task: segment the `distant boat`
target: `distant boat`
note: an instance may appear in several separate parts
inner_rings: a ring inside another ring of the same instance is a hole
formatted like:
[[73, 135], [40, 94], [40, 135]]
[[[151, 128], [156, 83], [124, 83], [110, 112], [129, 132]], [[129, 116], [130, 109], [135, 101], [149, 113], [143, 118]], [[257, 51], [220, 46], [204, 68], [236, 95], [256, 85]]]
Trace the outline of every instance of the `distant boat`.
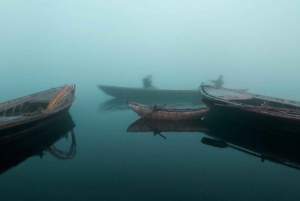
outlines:
[[161, 120], [187, 120], [200, 119], [203, 117], [208, 113], [209, 109], [205, 107], [197, 108], [190, 108], [184, 109], [172, 108], [164, 107], [164, 105], [158, 106], [160, 105], [153, 106], [145, 105], [137, 103], [132, 102], [128, 102], [128, 106], [142, 118], [152, 119]]
[[154, 99], [157, 101], [161, 100], [165, 101], [172, 100], [184, 100], [195, 101], [200, 102], [202, 97], [202, 96], [198, 90], [178, 90], [156, 89], [146, 89], [140, 88], [120, 87], [114, 86], [98, 85], [99, 88], [108, 95], [113, 97], [125, 99], [129, 101], [136, 101], [136, 99]]
[[59, 87], [33, 94], [6, 102], [0, 104], [0, 138], [5, 137], [11, 137], [7, 136], [10, 130], [14, 130], [18, 129], [34, 127], [38, 124], [40, 124], [44, 121], [55, 120], [61, 117], [68, 111], [75, 99], [75, 84]]
[[246, 91], [238, 91], [225, 88], [216, 88], [216, 87], [203, 84], [200, 88], [201, 93], [203, 96], [203, 102], [210, 108], [210, 112], [216, 114], [232, 119], [245, 124], [269, 130], [271, 131], [289, 135], [296, 137], [300, 137], [300, 102], [296, 101], [278, 98], [255, 94], [244, 92]]
[[[122, 87], [102, 85], [98, 85], [98, 86], [102, 91], [108, 95], [119, 99], [123, 99], [128, 101], [141, 102], [138, 100], [145, 100], [152, 101], [152, 103], [164, 102], [177, 101], [189, 102], [199, 104], [199, 103], [204, 104], [200, 101], [203, 97], [199, 90], [182, 90], [160, 89], [150, 89], [138, 88]], [[236, 89], [234, 90], [241, 91], [246, 91], [246, 89]]]

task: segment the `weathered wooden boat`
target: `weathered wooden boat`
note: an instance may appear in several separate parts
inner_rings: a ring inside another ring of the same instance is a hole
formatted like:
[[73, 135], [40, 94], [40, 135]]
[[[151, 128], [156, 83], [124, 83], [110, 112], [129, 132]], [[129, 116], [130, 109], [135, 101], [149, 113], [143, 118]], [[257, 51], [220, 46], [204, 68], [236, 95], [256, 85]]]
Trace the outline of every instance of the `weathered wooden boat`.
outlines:
[[210, 108], [210, 112], [227, 117], [234, 120], [257, 127], [270, 130], [271, 131], [296, 137], [300, 137], [300, 102], [296, 101], [272, 97], [250, 93], [243, 91], [237, 91], [225, 88], [217, 88], [208, 85], [202, 84], [200, 88], [201, 93], [203, 96], [203, 102]]
[[[75, 125], [69, 112], [59, 116], [61, 117], [54, 120], [49, 118], [33, 126], [27, 127], [10, 133], [9, 137], [3, 138], [0, 139], [0, 174], [18, 165], [26, 160], [31, 157], [42, 157], [46, 152], [51, 155], [58, 159], [62, 160], [66, 160], [71, 159], [75, 156], [76, 152], [76, 142], [75, 135], [73, 130]], [[54, 143], [62, 139], [66, 139], [67, 135], [71, 137], [67, 140], [71, 142], [67, 149], [64, 146], [63, 150]]]
[[133, 102], [128, 102], [128, 106], [142, 118], [152, 119], [161, 120], [177, 120], [175, 121], [182, 120], [187, 120], [200, 119], [206, 115], [208, 113], [209, 109], [205, 107], [197, 108], [191, 108], [181, 109], [175, 108], [165, 107], [165, 105], [157, 105], [153, 106], [145, 105]]
[[30, 95], [9, 101], [0, 104], [0, 138], [7, 137], [11, 137], [9, 134], [14, 131], [21, 130], [24, 128], [29, 128], [41, 123], [42, 121], [49, 120], [53, 120], [53, 121], [63, 115], [68, 111], [75, 99], [75, 84], [73, 84], [55, 88]]
[[206, 124], [210, 130], [203, 132], [208, 135], [202, 139], [201, 142], [206, 145], [214, 147], [224, 148], [228, 147], [230, 149], [238, 151], [247, 154], [247, 155], [256, 157], [262, 162], [267, 161], [278, 164], [288, 167], [293, 168], [300, 170], [300, 139], [296, 139], [292, 137], [283, 134], [271, 132], [271, 131], [243, 124], [223, 116], [218, 115], [211, 113], [205, 116], [203, 120]]

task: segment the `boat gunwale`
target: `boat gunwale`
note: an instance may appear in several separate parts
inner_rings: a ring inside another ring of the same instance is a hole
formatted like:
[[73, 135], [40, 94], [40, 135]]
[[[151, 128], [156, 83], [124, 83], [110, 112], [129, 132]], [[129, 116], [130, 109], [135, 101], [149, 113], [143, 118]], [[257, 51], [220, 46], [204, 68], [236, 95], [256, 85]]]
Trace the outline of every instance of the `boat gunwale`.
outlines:
[[245, 91], [240, 90], [242, 91], [232, 89], [224, 88], [217, 88], [211, 85], [209, 85], [201, 84], [200, 89], [199, 89], [204, 98], [214, 99], [223, 102], [234, 105], [242, 105], [246, 106], [247, 104], [240, 103], [233, 100], [227, 100], [223, 98], [217, 97], [219, 96], [214, 96], [208, 93], [205, 89], [205, 88], [209, 88], [216, 89], [224, 91], [228, 91], [250, 96], [253, 100], [254, 98], [256, 99], [268, 101], [290, 105], [297, 107], [300, 107], [300, 102], [298, 101], [280, 98], [272, 97], [273, 96], [268, 96], [257, 94], [250, 93]]
[[[66, 86], [66, 85], [64, 86], [53, 88], [43, 91], [35, 93], [25, 96], [14, 99], [0, 103], [0, 110], [4, 107], [5, 107], [9, 105], [11, 105], [15, 103], [24, 102], [32, 100], [37, 97], [41, 96], [45, 94], [57, 91], [62, 88]], [[49, 100], [50, 102], [50, 99]]]
[[[279, 118], [283, 119], [296, 121], [300, 121], [300, 110], [298, 109], [292, 109], [276, 107], [268, 106], [256, 106], [237, 102], [223, 99], [222, 98], [211, 95], [205, 91], [205, 88], [208, 87], [215, 89], [218, 89], [228, 91], [235, 91], [230, 89], [224, 88], [217, 88], [213, 86], [209, 85], [201, 85], [201, 86], [200, 90], [204, 98], [209, 99], [207, 100], [218, 101], [222, 103], [213, 103], [213, 105], [230, 108], [234, 108], [262, 115], [271, 116], [275, 118]], [[254, 94], [256, 96], [254, 97], [252, 96], [250, 97], [262, 100], [275, 102], [293, 106], [296, 107], [300, 107], [300, 102], [296, 101], [289, 100], [283, 99], [267, 96]], [[242, 94], [249, 95], [249, 97], [251, 93], [245, 92], [237, 92]], [[299, 103], [299, 105], [295, 104], [291, 104], [287, 103], [289, 101], [295, 102]], [[277, 100], [284, 100], [287, 102], [282, 102]], [[264, 100], [263, 97], [267, 97]]]

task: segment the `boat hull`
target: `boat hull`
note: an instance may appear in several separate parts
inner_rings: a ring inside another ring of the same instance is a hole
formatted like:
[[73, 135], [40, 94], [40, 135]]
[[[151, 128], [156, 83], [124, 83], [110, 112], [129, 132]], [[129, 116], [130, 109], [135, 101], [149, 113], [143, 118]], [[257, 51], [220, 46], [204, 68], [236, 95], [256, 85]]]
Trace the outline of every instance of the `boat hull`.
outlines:
[[71, 106], [71, 105], [53, 114], [41, 117], [37, 117], [37, 118], [30, 121], [29, 120], [21, 123], [16, 121], [16, 125], [12, 125], [8, 127], [2, 127], [0, 131], [0, 140], [7, 139], [11, 139], [15, 137], [13, 136], [19, 137], [24, 133], [35, 129], [39, 129], [50, 124], [52, 124], [60, 119], [65, 116]]

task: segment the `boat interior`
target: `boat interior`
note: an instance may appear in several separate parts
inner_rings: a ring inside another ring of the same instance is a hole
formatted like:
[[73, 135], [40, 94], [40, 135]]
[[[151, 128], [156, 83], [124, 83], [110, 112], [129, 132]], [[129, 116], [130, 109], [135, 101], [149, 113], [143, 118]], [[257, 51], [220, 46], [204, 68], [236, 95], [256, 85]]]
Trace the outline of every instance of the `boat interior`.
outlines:
[[231, 90], [221, 90], [213, 88], [207, 88], [203, 91], [211, 96], [221, 99], [230, 103], [235, 103], [239, 105], [241, 104], [245, 105], [254, 106], [260, 106], [271, 107], [281, 109], [296, 110], [300, 109], [300, 102], [289, 100], [279, 98], [271, 97], [243, 92]]
[[9, 107], [4, 107], [0, 109], [0, 117], [22, 116], [30, 116], [36, 114], [41, 111], [48, 107], [50, 100], [30, 100], [28, 101], [13, 105], [9, 105]]

